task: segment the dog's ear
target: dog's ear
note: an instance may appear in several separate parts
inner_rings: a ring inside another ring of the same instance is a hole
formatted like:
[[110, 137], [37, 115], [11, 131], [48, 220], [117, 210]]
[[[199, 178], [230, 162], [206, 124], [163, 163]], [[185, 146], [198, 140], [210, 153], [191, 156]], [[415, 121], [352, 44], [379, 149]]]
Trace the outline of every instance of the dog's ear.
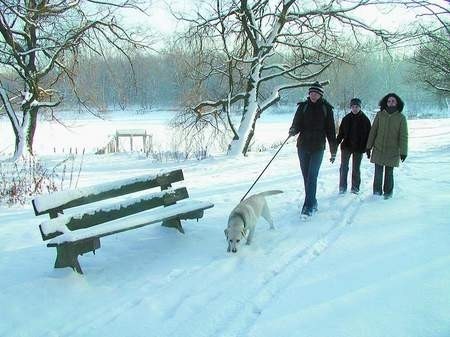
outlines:
[[224, 231], [225, 237], [226, 235], [226, 240], [228, 244], [227, 252], [231, 252], [231, 245], [229, 241], [228, 240], [228, 229], [227, 227]]

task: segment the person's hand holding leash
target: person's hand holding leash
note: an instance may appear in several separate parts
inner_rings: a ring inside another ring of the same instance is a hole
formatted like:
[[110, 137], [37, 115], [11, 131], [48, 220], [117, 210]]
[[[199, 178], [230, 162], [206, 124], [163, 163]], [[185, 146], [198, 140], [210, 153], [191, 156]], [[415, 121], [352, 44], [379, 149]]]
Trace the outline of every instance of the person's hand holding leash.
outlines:
[[336, 154], [331, 154], [330, 161], [332, 163], [334, 163], [336, 158]]
[[294, 127], [292, 127], [290, 128], [288, 133], [290, 137], [295, 136], [297, 133]]

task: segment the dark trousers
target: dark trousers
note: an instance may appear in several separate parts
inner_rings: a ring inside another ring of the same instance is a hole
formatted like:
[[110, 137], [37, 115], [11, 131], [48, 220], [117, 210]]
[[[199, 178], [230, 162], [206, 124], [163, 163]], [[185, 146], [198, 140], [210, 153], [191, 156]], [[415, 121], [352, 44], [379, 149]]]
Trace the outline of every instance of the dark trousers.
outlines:
[[319, 171], [322, 161], [324, 153], [324, 150], [312, 151], [307, 151], [298, 147], [298, 155], [302, 174], [304, 183], [305, 194], [305, 198], [302, 211], [311, 212], [317, 208], [316, 189], [317, 191], [317, 180]]
[[[388, 197], [392, 195], [394, 186], [394, 181], [393, 172], [394, 168], [392, 167], [375, 164], [375, 169], [373, 185], [373, 194], [381, 195], [384, 191], [384, 195]], [[384, 185], [383, 182], [383, 170], [384, 172]]]
[[351, 185], [351, 190], [355, 192], [359, 192], [361, 180], [360, 171], [360, 167], [362, 159], [363, 153], [354, 152], [341, 148], [341, 157], [340, 174], [340, 178], [339, 187], [340, 191], [347, 191], [347, 178], [349, 169], [349, 165], [350, 157], [352, 157], [352, 164]]

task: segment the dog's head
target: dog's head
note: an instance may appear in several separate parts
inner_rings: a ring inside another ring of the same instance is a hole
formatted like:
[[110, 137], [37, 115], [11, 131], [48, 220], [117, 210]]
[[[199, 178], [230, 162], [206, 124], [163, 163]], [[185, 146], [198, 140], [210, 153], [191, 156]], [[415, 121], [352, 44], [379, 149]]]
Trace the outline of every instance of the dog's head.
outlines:
[[228, 222], [228, 227], [224, 231], [228, 245], [227, 251], [230, 252], [236, 253], [239, 246], [246, 236], [247, 232], [245, 228], [244, 222], [241, 217], [231, 217]]

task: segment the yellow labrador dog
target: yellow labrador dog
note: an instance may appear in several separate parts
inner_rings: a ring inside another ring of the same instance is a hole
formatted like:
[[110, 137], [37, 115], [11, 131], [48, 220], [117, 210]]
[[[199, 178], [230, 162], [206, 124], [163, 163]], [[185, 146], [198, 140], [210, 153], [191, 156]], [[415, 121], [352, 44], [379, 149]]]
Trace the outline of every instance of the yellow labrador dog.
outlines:
[[276, 194], [282, 193], [284, 191], [276, 190], [272, 190], [270, 191], [262, 192], [251, 196], [240, 202], [231, 212], [228, 221], [227, 227], [224, 231], [228, 244], [228, 252], [236, 253], [238, 247], [245, 238], [248, 246], [251, 242], [254, 234], [256, 223], [261, 215], [270, 225], [270, 229], [274, 229], [273, 220], [270, 213], [265, 197]]

